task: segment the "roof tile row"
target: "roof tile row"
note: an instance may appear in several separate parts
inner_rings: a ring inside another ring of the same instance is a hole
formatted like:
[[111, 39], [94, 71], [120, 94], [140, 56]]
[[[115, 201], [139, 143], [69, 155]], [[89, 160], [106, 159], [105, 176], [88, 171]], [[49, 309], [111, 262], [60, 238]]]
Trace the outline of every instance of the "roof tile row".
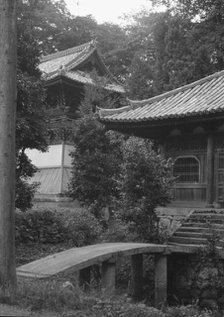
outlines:
[[118, 109], [100, 109], [99, 113], [102, 121], [109, 122], [133, 122], [161, 120], [172, 118], [178, 118], [196, 115], [201, 115], [224, 111], [224, 71], [222, 71], [190, 84], [158, 96], [142, 101], [135, 101], [129, 100], [129, 106]]

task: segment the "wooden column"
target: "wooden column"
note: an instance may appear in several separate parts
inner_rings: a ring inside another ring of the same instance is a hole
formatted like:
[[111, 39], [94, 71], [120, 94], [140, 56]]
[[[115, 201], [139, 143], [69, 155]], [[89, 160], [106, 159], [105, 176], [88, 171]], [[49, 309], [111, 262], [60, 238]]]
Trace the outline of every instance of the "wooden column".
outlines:
[[0, 181], [0, 267], [0, 297], [8, 302], [13, 302], [15, 298], [16, 286], [15, 246], [15, 218], [14, 214], [15, 208], [15, 147], [15, 138], [16, 92], [16, 49], [17, 45], [16, 24], [17, 0], [0, 0], [0, 72], [1, 76], [0, 85]]
[[79, 276], [79, 283], [80, 285], [85, 291], [89, 289], [90, 285], [91, 277], [91, 267], [86, 267], [88, 268], [85, 268], [81, 270], [80, 269]]
[[135, 254], [137, 255], [132, 255], [131, 259], [132, 269], [132, 296], [134, 300], [141, 300], [143, 295], [143, 255], [141, 254]]
[[102, 292], [108, 294], [106, 295], [110, 295], [114, 294], [115, 290], [116, 269], [116, 264], [114, 259], [110, 260], [109, 260], [102, 263], [102, 283], [101, 281], [102, 288]]
[[206, 200], [206, 207], [213, 207], [214, 197], [214, 138], [212, 134], [210, 134], [208, 135], [207, 144], [207, 181]]
[[167, 301], [167, 256], [165, 255], [156, 255], [155, 258], [155, 306], [159, 308]]
[[165, 142], [163, 142], [159, 144], [159, 150], [161, 158], [164, 159], [166, 158], [166, 146]]

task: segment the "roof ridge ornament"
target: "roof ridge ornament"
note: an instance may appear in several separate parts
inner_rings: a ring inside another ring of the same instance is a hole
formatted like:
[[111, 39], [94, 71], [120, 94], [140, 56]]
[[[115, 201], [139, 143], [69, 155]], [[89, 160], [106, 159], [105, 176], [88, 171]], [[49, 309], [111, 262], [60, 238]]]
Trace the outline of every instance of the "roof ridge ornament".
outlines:
[[61, 64], [58, 70], [58, 74], [61, 75], [65, 75], [66, 73], [66, 66], [63, 64]]

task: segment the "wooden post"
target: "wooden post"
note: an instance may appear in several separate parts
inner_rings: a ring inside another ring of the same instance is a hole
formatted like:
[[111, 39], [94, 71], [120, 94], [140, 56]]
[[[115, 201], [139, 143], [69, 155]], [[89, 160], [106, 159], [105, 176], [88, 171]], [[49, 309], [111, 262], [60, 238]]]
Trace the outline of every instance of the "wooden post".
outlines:
[[161, 158], [164, 159], [166, 158], [166, 145], [164, 140], [163, 142], [159, 144], [159, 150]]
[[79, 276], [79, 282], [80, 286], [84, 289], [83, 290], [87, 291], [89, 289], [91, 280], [91, 269], [92, 268], [89, 267], [85, 268], [81, 270], [80, 269]]
[[65, 153], [65, 142], [66, 141], [62, 140], [62, 146], [61, 161], [61, 172], [60, 187], [60, 194], [64, 194], [64, 185], [63, 187], [64, 183], [63, 185], [64, 179], [64, 169]]
[[213, 207], [214, 197], [214, 138], [212, 134], [210, 134], [208, 135], [207, 144], [207, 181], [206, 200], [206, 207], [211, 208], [209, 207]]
[[15, 251], [14, 242], [15, 237], [14, 230], [15, 191], [15, 122], [16, 100], [16, 27], [16, 0], [0, 0], [0, 72], [1, 76], [0, 85], [0, 181], [0, 267], [0, 297], [13, 301], [16, 288]]
[[115, 260], [113, 259], [111, 260], [109, 260], [102, 263], [102, 292], [108, 294], [106, 295], [110, 295], [114, 294], [115, 290], [116, 271], [116, 267]]
[[155, 258], [155, 306], [159, 308], [167, 301], [167, 256], [165, 255], [156, 255]]
[[143, 255], [141, 254], [135, 254], [137, 255], [132, 255], [131, 259], [132, 269], [132, 296], [134, 300], [141, 300], [143, 295]]

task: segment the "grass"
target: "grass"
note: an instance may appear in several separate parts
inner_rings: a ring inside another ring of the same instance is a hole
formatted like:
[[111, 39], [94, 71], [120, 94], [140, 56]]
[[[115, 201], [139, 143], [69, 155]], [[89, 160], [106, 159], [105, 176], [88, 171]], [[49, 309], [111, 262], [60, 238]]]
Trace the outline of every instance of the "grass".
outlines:
[[207, 311], [200, 312], [196, 306], [165, 307], [162, 311], [152, 307], [149, 307], [143, 303], [133, 303], [129, 297], [125, 294], [111, 297], [101, 295], [98, 291], [93, 288], [92, 287], [88, 293], [85, 293], [77, 286], [61, 278], [57, 278], [49, 281], [32, 280], [28, 279], [19, 280], [18, 283], [17, 306], [0, 305], [0, 315], [7, 315], [12, 314], [20, 316], [45, 317], [130, 317], [211, 317], [217, 316]]

